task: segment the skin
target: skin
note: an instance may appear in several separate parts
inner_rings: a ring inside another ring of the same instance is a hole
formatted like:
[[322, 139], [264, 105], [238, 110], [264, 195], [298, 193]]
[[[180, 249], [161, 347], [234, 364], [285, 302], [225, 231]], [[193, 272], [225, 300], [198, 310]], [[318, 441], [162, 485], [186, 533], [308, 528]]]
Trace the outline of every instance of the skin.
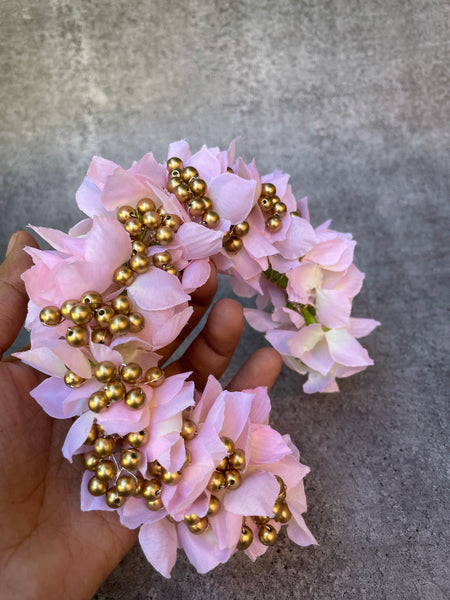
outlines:
[[[116, 514], [107, 512], [80, 512], [79, 487], [83, 468], [79, 456], [72, 465], [62, 457], [61, 448], [70, 425], [70, 420], [59, 421], [50, 418], [30, 396], [28, 392], [42, 381], [43, 375], [9, 356], [0, 361], [0, 379], [2, 390], [0, 397], [0, 449], [2, 460], [0, 494], [0, 596], [6, 598], [61, 599], [90, 599], [101, 584], [137, 540], [137, 530], [129, 530], [121, 526]], [[239, 341], [244, 324], [241, 304], [231, 299], [221, 299], [213, 306], [203, 329], [181, 358], [171, 363], [165, 370], [168, 376], [191, 369], [197, 386], [201, 389], [210, 373], [219, 378], [224, 372]], [[11, 237], [5, 260], [0, 266], [0, 359], [15, 339], [24, 321], [28, 299], [20, 276], [31, 264], [31, 260], [23, 250], [24, 246], [38, 246], [33, 238], [25, 232], [18, 232]], [[281, 357], [272, 348], [262, 348], [253, 354], [241, 368], [227, 387], [233, 391], [260, 385], [272, 387], [281, 367]], [[193, 295], [194, 314], [191, 321], [176, 341], [163, 350], [166, 361], [206, 312], [217, 290], [216, 270], [213, 264], [212, 273], [208, 282]]]

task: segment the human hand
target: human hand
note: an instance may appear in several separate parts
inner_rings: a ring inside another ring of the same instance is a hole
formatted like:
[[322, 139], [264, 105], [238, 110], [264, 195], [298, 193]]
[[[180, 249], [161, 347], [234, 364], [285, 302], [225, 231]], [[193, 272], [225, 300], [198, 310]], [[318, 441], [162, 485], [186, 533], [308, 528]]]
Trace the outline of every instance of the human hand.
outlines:
[[[71, 464], [62, 457], [61, 448], [71, 422], [51, 419], [30, 396], [28, 392], [42, 381], [43, 375], [23, 363], [8, 357], [0, 362], [0, 380], [2, 387], [0, 398], [0, 451], [3, 459], [0, 492], [0, 597], [50, 600], [63, 598], [67, 600], [90, 599], [102, 582], [137, 540], [137, 530], [130, 530], [120, 525], [117, 515], [111, 512], [95, 511], [81, 512], [79, 496], [80, 481], [84, 468], [80, 459]], [[213, 307], [203, 329], [182, 356], [164, 369], [167, 375], [193, 370], [194, 383], [201, 389], [210, 373], [219, 378], [227, 368], [242, 332], [244, 324], [241, 304], [231, 299], [221, 299]], [[12, 344], [25, 318], [27, 306], [27, 297], [20, 274], [31, 265], [31, 260], [23, 250], [24, 245], [37, 246], [34, 237], [19, 231], [11, 238], [6, 259], [0, 266], [0, 358]], [[250, 388], [260, 385], [272, 387], [281, 367], [281, 357], [272, 348], [262, 348], [253, 354], [239, 370], [227, 388], [234, 390]], [[192, 295], [193, 317], [177, 340], [159, 352], [167, 361], [207, 310], [217, 290], [216, 272], [213, 267], [209, 281]]]

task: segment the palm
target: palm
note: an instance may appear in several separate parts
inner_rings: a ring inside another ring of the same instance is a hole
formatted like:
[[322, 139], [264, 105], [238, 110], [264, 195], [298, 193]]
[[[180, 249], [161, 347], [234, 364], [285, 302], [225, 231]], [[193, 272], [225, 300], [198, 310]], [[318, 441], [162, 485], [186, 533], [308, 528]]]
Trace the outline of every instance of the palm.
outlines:
[[[9, 597], [22, 596], [49, 600], [63, 596], [68, 599], [90, 598], [101, 583], [136, 540], [137, 532], [122, 527], [114, 513], [96, 511], [80, 512], [80, 484], [83, 467], [79, 459], [70, 464], [62, 457], [61, 448], [70, 425], [69, 421], [58, 421], [49, 417], [28, 394], [42, 379], [42, 375], [27, 365], [6, 360], [0, 363], [0, 380], [3, 384], [0, 399], [0, 449], [3, 460], [2, 484], [0, 488], [0, 563], [2, 574], [2, 583]], [[227, 367], [243, 328], [242, 310], [239, 304], [231, 300], [222, 300], [213, 307], [203, 330], [180, 359], [172, 363], [165, 371], [169, 374], [192, 369], [197, 386], [202, 387], [209, 373], [219, 377]], [[26, 299], [19, 274], [30, 265], [22, 249], [25, 244], [36, 245], [32, 237], [20, 232], [12, 250], [0, 268], [0, 353], [9, 347], [22, 323], [25, 311]], [[280, 356], [273, 350], [266, 348], [255, 353], [240, 370], [228, 387], [234, 389], [273, 384], [280, 367]], [[194, 314], [192, 321], [177, 341], [162, 351], [168, 359], [182, 339], [202, 317], [215, 294], [217, 284], [215, 275], [193, 296]]]

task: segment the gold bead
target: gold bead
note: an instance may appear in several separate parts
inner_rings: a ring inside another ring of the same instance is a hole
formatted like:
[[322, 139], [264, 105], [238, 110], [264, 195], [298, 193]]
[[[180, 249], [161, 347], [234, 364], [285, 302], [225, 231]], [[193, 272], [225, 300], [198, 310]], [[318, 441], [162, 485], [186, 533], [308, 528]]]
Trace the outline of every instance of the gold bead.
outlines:
[[123, 380], [130, 384], [135, 384], [142, 375], [142, 369], [139, 364], [134, 362], [130, 362], [121, 366], [120, 371], [120, 375]]
[[92, 331], [91, 338], [92, 342], [95, 343], [101, 344], [108, 345], [110, 344], [112, 340], [112, 336], [108, 329], [95, 329]]
[[119, 221], [123, 224], [128, 220], [131, 218], [135, 218], [136, 216], [136, 211], [133, 207], [128, 205], [125, 205], [118, 208], [117, 213], [117, 217]]
[[89, 340], [89, 336], [88, 332], [86, 328], [80, 325], [75, 325], [68, 328], [66, 332], [66, 339], [69, 344], [74, 347], [81, 347], [87, 345]]
[[228, 173], [234, 173], [234, 171], [229, 165], [226, 170]]
[[116, 486], [114, 486], [107, 491], [106, 496], [106, 503], [110, 508], [117, 509], [121, 507], [125, 501], [124, 497], [119, 495]]
[[54, 306], [45, 306], [40, 312], [40, 320], [43, 325], [50, 326], [54, 326], [58, 325], [61, 321], [62, 316], [60, 311], [58, 307]]
[[94, 315], [92, 308], [88, 305], [80, 303], [77, 303], [71, 310], [70, 315], [70, 319], [77, 325], [84, 325], [89, 323], [92, 319]]
[[278, 201], [273, 204], [273, 211], [274, 213], [279, 215], [280, 216], [286, 213], [287, 212], [287, 208], [285, 204], [281, 201]]
[[138, 202], [137, 207], [138, 212], [142, 215], [147, 212], [150, 211], [155, 210], [156, 206], [153, 200], [149, 198], [143, 198]]
[[148, 465], [148, 470], [150, 474], [156, 476], [156, 477], [160, 477], [164, 474], [164, 469], [157, 460], [150, 462]]
[[214, 228], [219, 223], [220, 219], [219, 215], [213, 210], [208, 210], [202, 214], [202, 224], [209, 228]]
[[184, 420], [182, 424], [181, 435], [186, 441], [192, 440], [195, 436], [196, 432], [196, 425], [194, 421], [187, 419], [185, 420]]
[[144, 255], [140, 254], [135, 255], [131, 256], [129, 263], [132, 270], [139, 274], [145, 273], [149, 269], [150, 265], [150, 261], [148, 257]]
[[178, 275], [178, 270], [172, 265], [169, 266], [165, 268], [166, 272], [172, 275]]
[[258, 204], [264, 213], [272, 212], [273, 202], [272, 198], [261, 196], [258, 200]]
[[167, 164], [167, 170], [170, 171], [174, 169], [183, 169], [183, 162], [180, 158], [176, 157], [172, 157], [168, 159]]
[[202, 197], [202, 199], [205, 205], [205, 211], [208, 211], [212, 209], [213, 205], [212, 200], [208, 197]]
[[94, 451], [97, 455], [101, 457], [105, 457], [109, 456], [113, 453], [115, 445], [114, 439], [110, 437], [100, 437], [95, 440], [94, 445]]
[[112, 362], [108, 361], [102, 361], [95, 366], [94, 373], [95, 378], [99, 381], [103, 383], [107, 383], [113, 380], [116, 376], [117, 371], [116, 367]]
[[144, 377], [145, 381], [152, 387], [157, 387], [163, 383], [165, 379], [164, 371], [158, 367], [152, 367], [145, 372]]
[[118, 381], [113, 381], [108, 383], [104, 386], [103, 390], [109, 402], [116, 402], [121, 400], [125, 397], [126, 391], [126, 387], [122, 382]]
[[179, 216], [175, 214], [169, 214], [164, 217], [163, 221], [164, 225], [169, 227], [175, 232], [177, 232], [179, 228], [183, 223], [182, 219]]
[[233, 236], [225, 236], [223, 242], [223, 246], [228, 254], [234, 255], [242, 249], [243, 245], [242, 241], [239, 237], [231, 235]]
[[167, 190], [172, 193], [175, 193], [175, 190], [181, 185], [185, 185], [182, 178], [181, 179], [181, 175], [171, 175], [168, 180], [167, 186]]
[[108, 400], [105, 393], [102, 391], [95, 392], [89, 397], [88, 404], [90, 410], [96, 413], [98, 413], [107, 408], [108, 404]]
[[91, 427], [90, 431], [84, 443], [86, 445], [93, 445], [98, 436], [98, 426], [94, 423]]
[[148, 500], [154, 500], [158, 498], [161, 494], [162, 489], [160, 480], [153, 478], [149, 480], [144, 480], [141, 489], [141, 493], [144, 498]]
[[172, 472], [168, 471], [164, 471], [162, 475], [162, 480], [165, 484], [169, 485], [173, 485], [177, 484], [180, 480], [182, 476], [181, 471]]
[[195, 198], [189, 203], [188, 207], [188, 211], [191, 216], [201, 216], [205, 211], [205, 205], [202, 199], [200, 198]]
[[192, 460], [192, 456], [190, 452], [187, 448], [185, 448], [185, 452], [186, 452], [185, 456], [185, 460], [183, 466], [184, 467], [189, 464], [190, 464]]
[[95, 316], [97, 324], [102, 327], [108, 326], [110, 321], [115, 314], [114, 309], [110, 306], [106, 305], [100, 307], [96, 312]]
[[128, 407], [136, 410], [142, 408], [145, 402], [146, 398], [144, 391], [140, 388], [133, 388], [125, 395], [125, 402]]
[[188, 182], [189, 182], [191, 178], [198, 177], [199, 174], [196, 168], [191, 166], [189, 166], [182, 169], [181, 174], [183, 181]]
[[189, 186], [194, 196], [202, 196], [206, 193], [207, 185], [205, 181], [197, 177], [193, 177], [189, 182]]
[[145, 324], [144, 318], [143, 315], [137, 312], [133, 312], [128, 315], [128, 316], [130, 324], [130, 332], [132, 333], [136, 333], [140, 331], [144, 328]]
[[65, 319], [69, 319], [70, 317], [70, 312], [73, 307], [77, 304], [78, 304], [78, 300], [72, 299], [70, 299], [65, 301], [62, 305], [60, 310], [61, 314]]
[[288, 522], [292, 518], [292, 514], [288, 506], [285, 502], [277, 502], [274, 507], [275, 521], [284, 524]]
[[225, 475], [219, 471], [214, 471], [212, 475], [208, 484], [207, 489], [213, 492], [217, 491], [226, 487], [226, 482]]
[[71, 388], [77, 388], [82, 385], [85, 381], [85, 379], [81, 377], [72, 371], [71, 370], [67, 370], [64, 376], [64, 381], [67, 386]]
[[147, 442], [148, 438], [148, 434], [147, 430], [142, 430], [138, 432], [130, 432], [126, 437], [127, 442], [134, 448], [139, 448]]
[[200, 519], [194, 523], [190, 525], [188, 525], [189, 530], [193, 533], [197, 535], [201, 534], [205, 532], [209, 526], [209, 522], [207, 517], [205, 516]]
[[275, 215], [266, 221], [266, 228], [271, 232], [276, 232], [281, 227], [282, 223], [281, 222], [281, 218], [277, 215]]
[[264, 545], [268, 546], [272, 546], [275, 542], [277, 537], [277, 533], [273, 526], [269, 524], [263, 524], [259, 529], [258, 535], [260, 542]]
[[125, 222], [124, 227], [127, 232], [133, 238], [139, 237], [139, 236], [142, 232], [142, 225], [138, 218], [130, 218]]
[[271, 197], [275, 195], [276, 193], [276, 188], [274, 184], [270, 183], [263, 183], [262, 185], [261, 196], [266, 196]]
[[270, 517], [266, 516], [255, 516], [253, 517], [252, 517], [254, 522], [258, 525], [260, 525], [268, 523], [270, 519]]
[[185, 183], [180, 184], [174, 188], [173, 192], [179, 201], [182, 202], [189, 200], [192, 194], [189, 188]]
[[103, 495], [107, 492], [108, 488], [108, 483], [100, 480], [95, 476], [89, 480], [88, 485], [88, 491], [94, 496], [99, 496]]
[[163, 251], [157, 253], [153, 255], [153, 262], [155, 267], [159, 268], [163, 268], [171, 264], [172, 259], [171, 254], [167, 251]]
[[116, 482], [116, 486], [117, 492], [120, 496], [126, 497], [130, 496], [134, 494], [136, 489], [136, 480], [131, 475], [125, 474], [119, 477]]
[[147, 246], [143, 241], [139, 240], [133, 240], [132, 245], [132, 254], [145, 254], [147, 249]]
[[225, 476], [227, 484], [227, 488], [231, 490], [235, 490], [236, 489], [240, 486], [242, 482], [240, 472], [235, 469], [230, 469], [225, 472]]
[[143, 215], [142, 220], [145, 226], [150, 229], [154, 229], [156, 228], [161, 224], [162, 220], [161, 216], [156, 210], [152, 210], [147, 212]]
[[286, 498], [286, 490], [285, 488], [281, 490], [278, 496], [278, 500], [281, 501], [285, 500]]
[[245, 550], [250, 546], [253, 541], [253, 532], [250, 527], [249, 527], [244, 523], [242, 527], [237, 547], [238, 550]]
[[132, 284], [134, 280], [135, 276], [134, 271], [129, 267], [124, 265], [117, 268], [114, 272], [113, 277], [113, 281], [121, 286], [126, 287]]
[[207, 516], [214, 516], [218, 514], [220, 510], [221, 506], [221, 502], [220, 501], [216, 496], [212, 495], [211, 495], [209, 503], [208, 508]]
[[157, 511], [163, 508], [163, 504], [161, 498], [159, 497], [153, 500], [148, 500], [146, 501], [146, 505], [148, 509], [153, 511]]
[[136, 472], [135, 474], [136, 480], [137, 478], [136, 485], [136, 489], [134, 493], [134, 496], [138, 497], [142, 497], [141, 493], [144, 480], [143, 476], [138, 472]]
[[169, 214], [166, 209], [162, 206], [156, 209], [158, 213], [161, 217], [163, 222], [167, 215]]
[[106, 459], [100, 462], [96, 470], [96, 477], [101, 481], [109, 482], [115, 477], [117, 473], [117, 469], [115, 463], [111, 460]]
[[83, 461], [85, 469], [89, 470], [90, 471], [95, 471], [99, 463], [100, 459], [93, 451], [91, 451], [83, 455]]
[[227, 437], [222, 437], [221, 440], [225, 447], [227, 453], [230, 455], [235, 451], [235, 447], [234, 443], [232, 439]]
[[131, 301], [127, 295], [121, 294], [113, 299], [111, 302], [111, 307], [115, 313], [124, 314], [128, 315], [132, 309], [132, 305]]
[[116, 314], [111, 320], [109, 324], [109, 328], [110, 332], [114, 335], [124, 335], [129, 331], [130, 327], [130, 321], [127, 315], [120, 314]]
[[174, 237], [174, 233], [172, 229], [170, 227], [166, 226], [160, 226], [156, 231], [156, 242], [161, 245], [165, 245], [169, 244], [173, 241]]
[[233, 233], [240, 237], [243, 237], [248, 234], [250, 228], [248, 223], [247, 221], [243, 221], [243, 222], [236, 224], [233, 228]]
[[88, 304], [94, 309], [98, 308], [101, 305], [102, 301], [102, 295], [96, 291], [94, 290], [90, 290], [82, 294], [81, 299], [80, 299], [82, 304]]
[[232, 469], [241, 470], [245, 468], [246, 463], [245, 454], [244, 450], [240, 449], [236, 449], [234, 453], [230, 456], [229, 462]]
[[134, 449], [128, 449], [123, 451], [120, 458], [120, 465], [125, 469], [131, 471], [137, 469], [141, 460], [141, 455], [139, 451], [133, 448]]
[[199, 521], [200, 519], [200, 517], [194, 513], [189, 513], [191, 514], [186, 514], [183, 519], [187, 526], [195, 523]]
[[229, 467], [229, 463], [228, 456], [225, 456], [221, 461], [216, 467], [217, 470], [222, 471], [226, 471]]

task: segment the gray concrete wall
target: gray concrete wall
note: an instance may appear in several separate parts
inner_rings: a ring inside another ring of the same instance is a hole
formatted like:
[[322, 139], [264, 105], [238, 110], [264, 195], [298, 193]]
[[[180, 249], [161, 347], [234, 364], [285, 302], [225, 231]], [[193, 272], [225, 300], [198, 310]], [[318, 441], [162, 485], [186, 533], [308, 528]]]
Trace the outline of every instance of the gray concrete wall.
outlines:
[[[278, 167], [291, 173], [296, 196], [308, 193], [314, 224], [333, 216], [335, 228], [353, 231], [359, 241], [355, 262], [368, 275], [354, 314], [375, 317], [384, 324], [366, 342], [377, 366], [342, 383], [340, 395], [304, 397], [295, 375], [285, 369], [273, 391], [274, 420], [279, 431], [290, 432], [312, 470], [307, 479], [308, 523], [321, 546], [302, 550], [284, 538], [254, 565], [241, 555], [207, 575], [199, 577], [181, 555], [170, 582], [162, 579], [146, 562], [138, 548], [133, 549], [98, 592], [97, 599], [191, 598], [408, 599], [444, 600], [450, 593], [444, 570], [449, 516], [445, 486], [449, 334], [443, 312], [449, 296], [444, 275], [448, 261], [449, 171], [448, 3], [437, 0], [314, 0], [184, 1], [2, 0], [0, 18], [1, 209], [0, 251], [3, 255], [9, 235], [29, 222], [66, 229], [79, 218], [73, 196], [94, 153], [127, 165], [150, 149], [163, 161], [169, 141], [185, 137], [196, 148], [203, 143], [226, 146], [234, 136], [242, 136], [238, 151], [249, 160], [254, 154], [262, 172]], [[259, 335], [247, 329], [232, 364], [233, 369], [263, 341]], [[230, 294], [224, 282], [220, 293]]]

